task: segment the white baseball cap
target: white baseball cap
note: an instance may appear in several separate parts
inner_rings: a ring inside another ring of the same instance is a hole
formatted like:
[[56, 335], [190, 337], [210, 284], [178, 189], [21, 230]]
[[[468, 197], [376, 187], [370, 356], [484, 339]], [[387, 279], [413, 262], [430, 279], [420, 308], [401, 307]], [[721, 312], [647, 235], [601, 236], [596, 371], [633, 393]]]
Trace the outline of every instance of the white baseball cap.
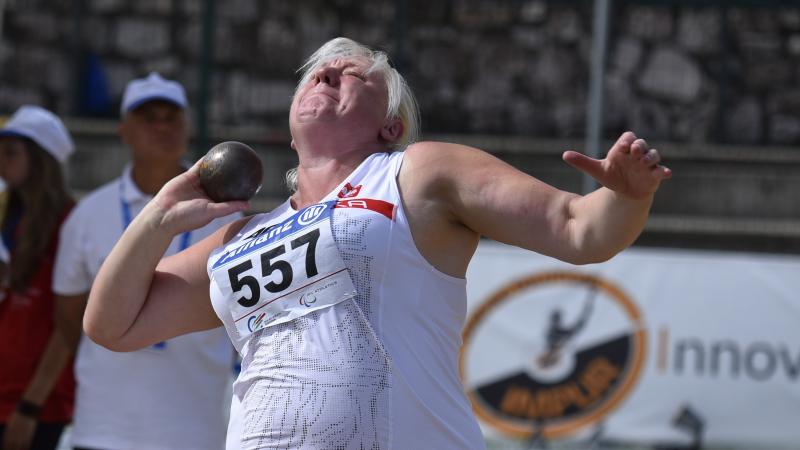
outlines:
[[58, 117], [46, 109], [32, 105], [24, 105], [18, 109], [0, 130], [0, 136], [13, 136], [31, 139], [60, 162], [64, 163], [74, 150], [74, 144], [65, 126]]
[[165, 79], [155, 72], [151, 72], [146, 78], [135, 79], [129, 82], [126, 87], [124, 92], [120, 110], [121, 116], [125, 116], [129, 112], [147, 102], [157, 100], [167, 101], [176, 105], [183, 109], [187, 107], [188, 103], [183, 85], [175, 81]]

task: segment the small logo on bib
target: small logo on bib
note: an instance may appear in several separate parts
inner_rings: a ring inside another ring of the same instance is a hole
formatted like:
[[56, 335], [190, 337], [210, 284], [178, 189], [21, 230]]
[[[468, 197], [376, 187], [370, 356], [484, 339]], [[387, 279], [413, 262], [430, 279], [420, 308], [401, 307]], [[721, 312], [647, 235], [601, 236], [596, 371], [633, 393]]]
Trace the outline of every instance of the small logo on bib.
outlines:
[[277, 320], [282, 318], [290, 313], [283, 311], [275, 314], [267, 320], [264, 320], [266, 313], [260, 313], [260, 314], [251, 316], [248, 320], [247, 325], [249, 331], [252, 332], [259, 330], [266, 327]]
[[247, 324], [249, 331], [253, 331], [257, 329], [261, 324], [263, 320], [266, 315], [265, 313], [260, 313], [260, 314], [252, 316], [249, 318]]
[[300, 297], [299, 303], [304, 306], [309, 307], [311, 307], [317, 300], [316, 296], [313, 294], [309, 292], [304, 294]]
[[302, 226], [308, 225], [313, 222], [326, 210], [327, 206], [324, 204], [318, 204], [307, 208], [299, 215], [297, 219], [297, 223]]

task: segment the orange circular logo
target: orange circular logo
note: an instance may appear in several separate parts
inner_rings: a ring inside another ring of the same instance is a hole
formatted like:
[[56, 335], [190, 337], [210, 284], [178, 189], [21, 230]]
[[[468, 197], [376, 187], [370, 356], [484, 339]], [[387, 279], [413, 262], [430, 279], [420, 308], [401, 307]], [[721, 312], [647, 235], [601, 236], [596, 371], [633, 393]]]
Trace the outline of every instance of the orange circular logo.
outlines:
[[464, 330], [460, 364], [462, 380], [478, 417], [497, 430], [511, 436], [528, 437], [535, 434], [548, 438], [564, 437], [600, 421], [628, 395], [640, 375], [646, 349], [646, 335], [639, 310], [620, 288], [596, 276], [563, 271], [537, 274], [513, 282], [496, 291], [472, 313]]

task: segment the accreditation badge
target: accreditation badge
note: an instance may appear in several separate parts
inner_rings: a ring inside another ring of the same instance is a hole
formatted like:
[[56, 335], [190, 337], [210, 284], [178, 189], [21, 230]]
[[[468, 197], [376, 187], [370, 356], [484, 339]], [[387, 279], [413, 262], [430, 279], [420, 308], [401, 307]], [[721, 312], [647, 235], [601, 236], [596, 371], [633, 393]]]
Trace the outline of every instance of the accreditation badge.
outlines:
[[282, 222], [261, 230], [250, 236], [238, 246], [223, 253], [212, 266], [211, 277], [227, 300], [239, 337], [243, 338], [262, 328], [287, 322], [316, 310], [328, 307], [354, 297], [356, 290], [332, 234], [332, 213], [336, 204], [335, 200], [306, 207]]

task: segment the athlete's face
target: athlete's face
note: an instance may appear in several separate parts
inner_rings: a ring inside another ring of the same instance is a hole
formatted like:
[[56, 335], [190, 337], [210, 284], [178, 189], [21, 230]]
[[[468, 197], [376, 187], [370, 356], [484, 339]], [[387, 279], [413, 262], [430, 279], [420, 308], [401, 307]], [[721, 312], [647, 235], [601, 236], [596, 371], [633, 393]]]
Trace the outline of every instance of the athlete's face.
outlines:
[[6, 136], [0, 138], [0, 176], [5, 181], [9, 188], [18, 188], [23, 185], [28, 176], [30, 161], [28, 150], [25, 143], [21, 138]]
[[119, 133], [124, 143], [131, 149], [135, 160], [146, 160], [152, 162], [162, 162], [166, 164], [173, 164], [185, 154], [188, 144], [188, 132], [187, 121], [183, 109], [171, 103], [163, 101], [150, 101], [140, 106], [127, 114], [119, 126]]
[[351, 128], [355, 130], [374, 130], [376, 135], [378, 130], [385, 124], [388, 99], [386, 82], [380, 72], [367, 73], [371, 62], [365, 57], [348, 57], [331, 60], [315, 70], [310, 80], [300, 88], [293, 99], [290, 112], [290, 123], [293, 133], [310, 124], [334, 124], [339, 130]]

